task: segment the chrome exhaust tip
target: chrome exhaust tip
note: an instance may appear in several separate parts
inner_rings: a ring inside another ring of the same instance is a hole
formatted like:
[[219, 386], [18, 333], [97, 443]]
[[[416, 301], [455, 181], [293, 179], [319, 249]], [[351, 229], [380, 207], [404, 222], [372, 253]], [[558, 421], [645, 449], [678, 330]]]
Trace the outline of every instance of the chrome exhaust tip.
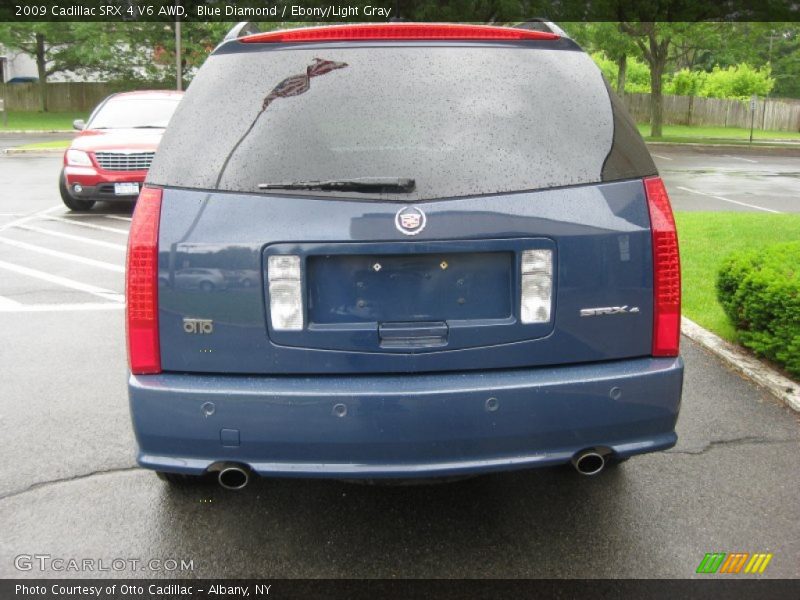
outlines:
[[577, 454], [572, 460], [573, 465], [579, 474], [590, 476], [598, 474], [605, 468], [606, 461], [603, 455], [593, 450], [588, 450]]
[[250, 474], [248, 469], [238, 465], [229, 465], [223, 467], [218, 474], [218, 481], [221, 487], [231, 490], [240, 490], [247, 486], [250, 480]]

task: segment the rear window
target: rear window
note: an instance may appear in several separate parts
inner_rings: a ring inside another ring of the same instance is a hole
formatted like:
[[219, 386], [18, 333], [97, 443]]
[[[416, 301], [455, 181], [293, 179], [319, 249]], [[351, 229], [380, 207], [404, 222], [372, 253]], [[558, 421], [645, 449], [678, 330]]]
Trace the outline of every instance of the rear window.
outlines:
[[335, 180], [370, 177], [415, 179], [416, 187], [411, 193], [295, 192], [308, 194], [411, 201], [538, 189], [599, 182], [614, 138], [614, 118], [611, 103], [601, 73], [583, 51], [469, 44], [421, 46], [399, 44], [367, 47], [317, 46], [267, 46], [251, 51], [216, 54], [209, 58], [192, 83], [161, 144], [148, 179], [159, 185], [259, 193], [259, 184]]

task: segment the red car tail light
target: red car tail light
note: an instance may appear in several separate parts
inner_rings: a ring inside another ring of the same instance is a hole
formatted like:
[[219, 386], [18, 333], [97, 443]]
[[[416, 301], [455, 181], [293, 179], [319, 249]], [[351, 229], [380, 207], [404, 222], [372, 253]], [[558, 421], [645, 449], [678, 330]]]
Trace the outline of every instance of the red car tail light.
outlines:
[[644, 184], [650, 216], [653, 253], [654, 279], [654, 302], [652, 356], [678, 356], [679, 350], [681, 311], [681, 284], [679, 251], [676, 227], [667, 191], [660, 177], [644, 178]]
[[139, 195], [133, 217], [128, 240], [126, 279], [126, 320], [129, 364], [132, 374], [153, 374], [161, 372], [161, 366], [158, 321], [158, 235], [162, 195], [161, 188], [144, 187]]
[[415, 23], [391, 24], [370, 24], [312, 27], [307, 28], [260, 33], [247, 36], [239, 40], [245, 43], [268, 43], [367, 40], [500, 40], [514, 41], [537, 40], [557, 40], [560, 36], [554, 33], [505, 27], [446, 23], [442, 24]]

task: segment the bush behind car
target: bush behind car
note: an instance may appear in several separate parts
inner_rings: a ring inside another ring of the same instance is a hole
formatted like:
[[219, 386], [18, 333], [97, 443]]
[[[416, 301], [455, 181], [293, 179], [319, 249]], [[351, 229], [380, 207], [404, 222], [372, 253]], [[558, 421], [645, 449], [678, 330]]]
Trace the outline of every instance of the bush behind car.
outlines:
[[741, 343], [758, 354], [784, 366], [789, 373], [800, 377], [800, 242], [790, 242], [770, 246], [758, 250], [733, 253], [723, 263], [718, 275], [717, 286], [718, 300], [738, 332]]

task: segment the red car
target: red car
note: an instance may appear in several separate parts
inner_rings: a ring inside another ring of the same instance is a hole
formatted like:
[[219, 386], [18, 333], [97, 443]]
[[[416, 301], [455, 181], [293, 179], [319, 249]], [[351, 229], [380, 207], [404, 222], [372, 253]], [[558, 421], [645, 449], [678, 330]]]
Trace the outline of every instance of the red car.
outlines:
[[175, 91], [138, 91], [111, 95], [93, 110], [87, 123], [77, 119], [73, 124], [80, 132], [65, 153], [59, 187], [63, 203], [74, 212], [90, 210], [97, 200], [135, 200], [165, 129], [184, 93]]

